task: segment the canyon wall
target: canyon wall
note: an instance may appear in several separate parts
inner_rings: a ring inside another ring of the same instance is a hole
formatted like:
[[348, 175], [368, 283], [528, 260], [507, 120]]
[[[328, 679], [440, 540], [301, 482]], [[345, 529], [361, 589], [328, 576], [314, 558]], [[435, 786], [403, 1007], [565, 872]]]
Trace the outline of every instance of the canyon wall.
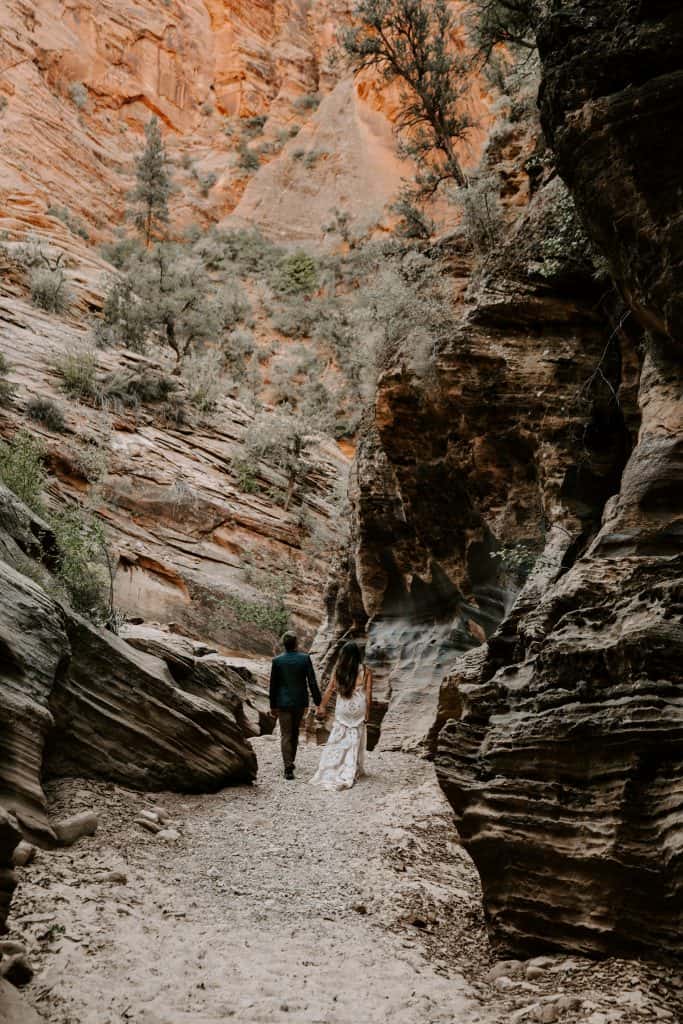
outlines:
[[[603, 954], [617, 949], [681, 953], [683, 815], [681, 809], [683, 717], [683, 518], [683, 387], [681, 277], [683, 205], [676, 184], [683, 105], [683, 17], [678, 4], [567, 2], [539, 22], [538, 38], [543, 68], [541, 105], [544, 127], [588, 233], [606, 260], [626, 305], [619, 328], [636, 340], [642, 362], [638, 390], [639, 422], [635, 447], [611, 489], [603, 494], [600, 529], [586, 550], [570, 560], [555, 582], [529, 603], [523, 592], [510, 616], [481, 651], [458, 664], [441, 692], [445, 723], [438, 736], [437, 770], [442, 787], [454, 807], [459, 831], [480, 872], [491, 934], [504, 948], [520, 951], [550, 946]], [[618, 387], [614, 387], [614, 408], [626, 409]], [[604, 356], [594, 363], [593, 373], [605, 374]]]

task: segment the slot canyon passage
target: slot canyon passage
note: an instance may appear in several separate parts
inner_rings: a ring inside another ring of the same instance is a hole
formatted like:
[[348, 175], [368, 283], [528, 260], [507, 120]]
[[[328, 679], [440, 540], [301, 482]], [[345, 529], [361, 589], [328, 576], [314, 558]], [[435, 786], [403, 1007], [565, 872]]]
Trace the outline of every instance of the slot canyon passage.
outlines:
[[[683, 1021], [683, 143], [683, 10], [677, 0], [4, 0], [0, 14], [0, 1024], [201, 1024], [239, 1022], [450, 1024], [637, 1024]], [[373, 674], [366, 775], [340, 793], [309, 786], [332, 723], [305, 716], [293, 782], [286, 780], [268, 690], [270, 659], [293, 628], [327, 686], [345, 642], [356, 639]]]

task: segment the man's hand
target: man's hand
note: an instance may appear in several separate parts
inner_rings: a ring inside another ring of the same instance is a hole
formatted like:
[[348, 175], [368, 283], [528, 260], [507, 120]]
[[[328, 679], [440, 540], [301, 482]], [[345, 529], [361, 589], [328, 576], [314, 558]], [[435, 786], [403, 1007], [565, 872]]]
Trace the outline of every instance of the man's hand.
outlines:
[[325, 709], [321, 706], [317, 706], [315, 712], [315, 717], [319, 719], [323, 719], [325, 717], [326, 713]]

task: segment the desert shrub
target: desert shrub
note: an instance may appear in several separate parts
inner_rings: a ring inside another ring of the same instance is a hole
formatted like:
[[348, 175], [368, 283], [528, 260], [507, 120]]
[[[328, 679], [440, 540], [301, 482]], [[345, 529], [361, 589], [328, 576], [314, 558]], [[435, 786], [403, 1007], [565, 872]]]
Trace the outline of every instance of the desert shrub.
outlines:
[[315, 258], [300, 250], [292, 254], [283, 257], [272, 277], [272, 285], [277, 293], [287, 295], [309, 295], [318, 287], [318, 265]]
[[8, 98], [4, 95], [0, 95], [0, 114], [3, 114], [7, 108], [9, 103]]
[[270, 307], [269, 312], [273, 328], [288, 337], [299, 338], [310, 336], [316, 317], [316, 310], [312, 303], [301, 297], [293, 297], [287, 301]]
[[90, 349], [78, 348], [72, 348], [67, 350], [54, 360], [53, 368], [61, 379], [60, 384], [62, 390], [72, 398], [81, 399], [91, 399], [97, 396], [97, 381], [98, 359], [96, 353]]
[[44, 467], [44, 449], [28, 430], [22, 429], [8, 442], [0, 441], [0, 477], [6, 486], [12, 491], [28, 506], [36, 512], [43, 513], [42, 496], [46, 479]]
[[132, 237], [124, 237], [118, 239], [114, 242], [103, 245], [100, 250], [103, 258], [119, 269], [123, 269], [131, 260], [135, 256], [140, 256], [143, 251], [143, 247], [139, 239]]
[[281, 255], [281, 251], [275, 244], [264, 238], [257, 228], [221, 232], [221, 237], [225, 250], [226, 261], [232, 263], [244, 273], [253, 274], [262, 274], [267, 273], [275, 267]]
[[176, 244], [163, 243], [131, 261], [124, 275], [112, 284], [105, 300], [105, 322], [119, 332], [120, 340], [132, 347], [142, 348], [152, 339], [174, 351], [178, 363], [182, 362], [195, 347], [204, 341], [217, 339], [242, 313], [247, 303], [236, 285], [222, 288], [211, 280], [201, 260], [196, 253]]
[[36, 396], [27, 403], [26, 410], [28, 417], [33, 420], [41, 423], [50, 430], [59, 433], [65, 432], [66, 426], [63, 411], [59, 405], [49, 398], [44, 398]]
[[304, 458], [306, 444], [305, 439], [305, 424], [297, 414], [286, 408], [280, 408], [275, 412], [258, 414], [249, 430], [245, 444], [246, 456], [256, 463], [261, 459], [283, 472], [287, 479], [287, 491], [283, 507], [288, 508], [297, 486], [301, 483], [305, 469]]
[[56, 580], [65, 592], [69, 602], [76, 611], [100, 623], [106, 622], [112, 614], [111, 585], [111, 563], [105, 533], [100, 521], [76, 507], [68, 507], [53, 516], [51, 524], [56, 540], [57, 551], [55, 573]]
[[466, 188], [459, 190], [456, 196], [456, 202], [462, 211], [461, 228], [469, 242], [477, 253], [485, 255], [492, 251], [501, 241], [504, 229], [504, 221], [499, 195], [499, 185], [495, 175], [483, 175], [478, 178], [472, 179]]
[[136, 292], [135, 278], [131, 275], [127, 274], [120, 278], [112, 279], [105, 293], [103, 309], [103, 320], [99, 322], [96, 331], [97, 342], [102, 346], [113, 344], [119, 344], [139, 353], [144, 353], [147, 348], [147, 338], [149, 327], [147, 311]]
[[256, 115], [242, 119], [241, 124], [241, 129], [244, 135], [248, 138], [255, 138], [263, 132], [267, 119], [267, 115]]
[[86, 444], [75, 452], [74, 463], [77, 470], [85, 480], [92, 484], [99, 484], [109, 472], [110, 454], [108, 438], [98, 438], [91, 436], [86, 439]]
[[202, 104], [201, 109], [201, 113], [205, 116], [211, 116], [214, 112], [214, 105], [209, 101], [207, 101]]
[[7, 405], [11, 402], [14, 392], [14, 388], [9, 381], [3, 379], [10, 370], [10, 365], [4, 354], [0, 351], [0, 405]]
[[216, 174], [210, 171], [208, 174], [198, 176], [198, 181], [200, 192], [204, 198], [208, 197], [210, 191], [215, 185], [218, 179]]
[[225, 393], [225, 384], [222, 377], [222, 354], [214, 349], [199, 353], [193, 352], [184, 360], [182, 377], [186, 386], [189, 402], [201, 412], [209, 412], [215, 409], [220, 399]]
[[408, 189], [404, 189], [390, 207], [391, 212], [395, 213], [399, 218], [396, 228], [396, 232], [400, 237], [412, 239], [429, 239], [435, 231], [435, 224], [420, 206], [412, 192]]
[[71, 232], [81, 237], [87, 241], [90, 236], [87, 227], [82, 219], [73, 214], [66, 206], [50, 205], [47, 208], [47, 214], [57, 218], [65, 224]]
[[289, 627], [289, 614], [280, 595], [265, 594], [262, 601], [252, 601], [241, 598], [236, 595], [229, 595], [226, 599], [226, 604], [240, 623], [252, 624], [265, 631], [280, 636]]
[[82, 110], [86, 108], [88, 101], [88, 91], [82, 82], [72, 82], [69, 86], [69, 96], [76, 107], [80, 110]]
[[260, 166], [260, 162], [258, 154], [250, 148], [246, 140], [242, 138], [238, 146], [238, 156], [237, 163], [239, 168], [247, 172], [257, 171]]
[[103, 404], [112, 403], [127, 407], [138, 407], [143, 404], [167, 401], [177, 388], [177, 381], [160, 371], [155, 370], [150, 367], [136, 371], [115, 371], [104, 378], [99, 387], [100, 400]]
[[231, 468], [234, 475], [238, 489], [245, 493], [256, 493], [261, 489], [257, 477], [257, 467], [252, 460], [239, 458], [233, 460], [231, 464]]
[[298, 111], [315, 111], [320, 104], [321, 100], [321, 95], [317, 92], [308, 93], [296, 98], [293, 105]]
[[30, 274], [29, 281], [31, 297], [35, 306], [45, 311], [59, 313], [64, 311], [68, 304], [68, 294], [64, 274], [61, 268], [41, 267], [34, 267]]
[[251, 331], [240, 328], [235, 328], [229, 334], [223, 347], [223, 353], [224, 363], [234, 378], [241, 378], [245, 376], [247, 360], [252, 356], [255, 350], [255, 344], [254, 337]]

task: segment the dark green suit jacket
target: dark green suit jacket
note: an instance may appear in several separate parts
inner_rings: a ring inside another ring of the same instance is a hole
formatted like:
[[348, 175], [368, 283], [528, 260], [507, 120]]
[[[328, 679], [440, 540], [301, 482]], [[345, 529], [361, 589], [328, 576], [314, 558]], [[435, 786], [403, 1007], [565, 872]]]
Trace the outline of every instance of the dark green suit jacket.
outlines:
[[321, 695], [310, 656], [302, 652], [295, 651], [284, 653], [273, 659], [271, 667], [270, 686], [270, 706], [275, 709], [294, 709], [307, 707], [309, 702], [308, 693], [309, 689], [315, 705], [320, 705]]

